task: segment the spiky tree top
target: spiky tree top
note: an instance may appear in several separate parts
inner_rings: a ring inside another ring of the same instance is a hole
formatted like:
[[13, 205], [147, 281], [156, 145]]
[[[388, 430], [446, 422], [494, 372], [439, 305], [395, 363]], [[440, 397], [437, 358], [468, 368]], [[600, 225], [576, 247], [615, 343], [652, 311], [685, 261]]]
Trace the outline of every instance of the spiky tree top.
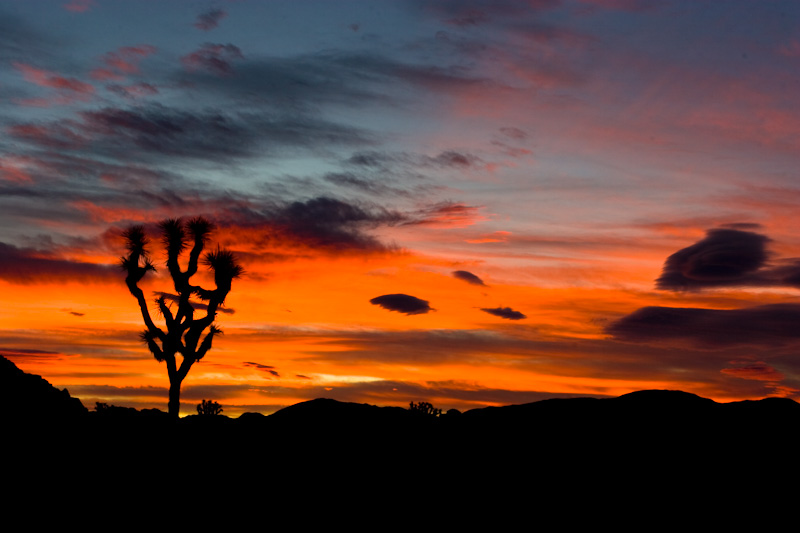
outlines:
[[[210, 348], [214, 337], [222, 332], [214, 323], [218, 308], [222, 305], [231, 289], [232, 280], [241, 276], [243, 271], [232, 252], [225, 250], [208, 251], [200, 260], [214, 226], [202, 216], [188, 220], [168, 219], [160, 222], [161, 242], [167, 255], [166, 265], [178, 296], [176, 310], [168, 305], [163, 294], [154, 301], [166, 324], [166, 332], [153, 323], [143, 292], [138, 284], [149, 271], [156, 271], [147, 249], [149, 242], [142, 226], [133, 226], [123, 233], [128, 254], [121, 258], [121, 266], [127, 272], [126, 283], [132, 295], [137, 298], [146, 328], [141, 334], [141, 340], [146, 344], [157, 360], [166, 362], [171, 385], [179, 386], [192, 364], [203, 358]], [[207, 289], [191, 283], [191, 279], [196, 273], [201, 262], [213, 272], [216, 289]], [[207, 303], [205, 315], [197, 317], [189, 300], [193, 294]], [[186, 249], [190, 249], [186, 270], [181, 270], [180, 259]], [[181, 354], [183, 361], [178, 368], [175, 354]]]

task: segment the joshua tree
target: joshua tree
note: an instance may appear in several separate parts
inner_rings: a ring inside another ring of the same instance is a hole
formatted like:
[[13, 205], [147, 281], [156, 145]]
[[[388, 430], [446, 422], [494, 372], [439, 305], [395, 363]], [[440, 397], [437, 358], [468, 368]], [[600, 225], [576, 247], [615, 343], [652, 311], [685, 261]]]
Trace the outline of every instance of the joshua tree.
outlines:
[[[154, 301], [165, 322], [166, 332], [154, 324], [143, 292], [138, 284], [148, 272], [156, 270], [147, 250], [149, 241], [142, 226], [129, 227], [124, 233], [128, 254], [121, 259], [121, 266], [127, 272], [126, 283], [132, 295], [137, 299], [146, 328], [140, 336], [158, 362], [166, 362], [170, 385], [168, 408], [169, 414], [175, 418], [179, 416], [181, 384], [193, 364], [203, 358], [211, 347], [214, 337], [222, 332], [214, 323], [218, 308], [223, 304], [231, 288], [232, 280], [240, 276], [243, 270], [232, 253], [226, 250], [207, 251], [201, 260], [213, 272], [216, 289], [210, 290], [191, 284], [191, 278], [196, 274], [203, 250], [213, 229], [213, 225], [205, 218], [198, 217], [185, 221], [178, 219], [168, 219], [158, 223], [167, 256], [166, 265], [173, 282], [176, 295], [177, 308], [173, 310], [163, 293]], [[208, 304], [196, 307], [206, 311], [204, 316], [195, 317], [195, 306], [189, 301], [192, 294]], [[181, 254], [191, 246], [186, 270], [182, 270], [179, 261]], [[179, 366], [176, 359], [176, 354], [183, 356]]]

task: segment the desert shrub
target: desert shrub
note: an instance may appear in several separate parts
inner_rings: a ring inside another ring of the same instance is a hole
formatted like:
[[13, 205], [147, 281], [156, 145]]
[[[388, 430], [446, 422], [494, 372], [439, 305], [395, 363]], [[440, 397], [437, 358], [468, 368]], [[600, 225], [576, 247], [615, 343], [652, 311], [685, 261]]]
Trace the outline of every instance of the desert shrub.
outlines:
[[410, 402], [409, 410], [413, 412], [429, 416], [436, 417], [441, 416], [442, 410], [434, 407], [431, 403], [427, 402], [417, 402], [419, 403]]
[[203, 399], [200, 404], [197, 405], [197, 411], [199, 415], [207, 416], [211, 416], [220, 415], [223, 410], [221, 405], [215, 401]]

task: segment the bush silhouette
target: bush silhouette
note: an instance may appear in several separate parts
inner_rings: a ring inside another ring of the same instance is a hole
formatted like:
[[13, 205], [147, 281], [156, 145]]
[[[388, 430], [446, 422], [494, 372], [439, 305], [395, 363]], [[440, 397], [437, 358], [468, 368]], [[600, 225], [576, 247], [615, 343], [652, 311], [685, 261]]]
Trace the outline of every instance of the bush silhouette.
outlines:
[[435, 417], [439, 417], [443, 411], [439, 408], [435, 408], [431, 403], [425, 402], [420, 402], [415, 404], [414, 402], [410, 402], [409, 410], [416, 413], [421, 413], [419, 414]]
[[199, 415], [207, 416], [211, 416], [220, 415], [223, 410], [221, 405], [215, 401], [203, 399], [200, 404], [197, 405], [197, 411]]
[[[161, 293], [155, 302], [165, 322], [166, 332], [153, 323], [143, 291], [138, 285], [147, 273], [156, 270], [147, 249], [149, 241], [142, 226], [132, 226], [123, 233], [128, 254], [121, 258], [121, 266], [127, 274], [126, 283], [130, 292], [137, 300], [146, 328], [140, 335], [141, 340], [147, 345], [157, 361], [166, 363], [169, 382], [168, 412], [174, 418], [178, 418], [180, 406], [180, 387], [193, 364], [203, 358], [212, 346], [213, 339], [222, 332], [213, 321], [231, 289], [232, 281], [244, 272], [232, 252], [218, 249], [204, 254], [201, 261], [213, 272], [216, 287], [213, 291], [191, 283], [191, 279], [197, 272], [203, 251], [214, 226], [202, 216], [185, 221], [178, 219], [168, 219], [159, 223], [162, 243], [167, 255], [166, 266], [171, 277], [177, 295]], [[186, 270], [182, 270], [179, 262], [180, 256], [191, 246]], [[207, 304], [191, 304], [190, 296], [195, 296]], [[178, 304], [176, 310], [167, 304], [167, 295]], [[205, 316], [195, 317], [196, 309], [205, 310]], [[183, 358], [179, 365], [176, 359], [178, 353]]]

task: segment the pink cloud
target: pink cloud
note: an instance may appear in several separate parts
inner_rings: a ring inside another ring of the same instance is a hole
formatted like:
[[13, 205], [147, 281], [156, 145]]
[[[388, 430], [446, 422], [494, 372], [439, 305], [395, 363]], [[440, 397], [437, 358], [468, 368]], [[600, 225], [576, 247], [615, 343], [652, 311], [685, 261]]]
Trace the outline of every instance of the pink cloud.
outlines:
[[474, 238], [466, 239], [465, 242], [475, 244], [492, 243], [503, 242], [507, 242], [511, 232], [505, 231], [496, 231], [491, 233], [482, 235]]
[[69, 3], [63, 4], [64, 9], [74, 12], [84, 12], [89, 10], [93, 5], [95, 3], [94, 0], [71, 0]]
[[115, 81], [124, 79], [124, 76], [117, 73], [110, 69], [104, 68], [97, 68], [91, 71], [90, 75], [93, 79], [103, 81]]
[[204, 70], [219, 75], [229, 75], [233, 73], [233, 68], [230, 62], [237, 59], [242, 59], [243, 55], [240, 49], [234, 45], [230, 44], [218, 44], [206, 43], [198, 50], [181, 58], [182, 63], [186, 69], [191, 71], [200, 70]]
[[66, 91], [70, 91], [75, 93], [88, 94], [94, 93], [94, 87], [90, 84], [86, 83], [74, 78], [66, 78], [49, 71], [39, 69], [23, 63], [14, 62], [13, 66], [22, 73], [25, 80], [40, 86]]
[[25, 80], [38, 86], [57, 90], [57, 94], [53, 96], [14, 100], [21, 105], [35, 107], [45, 107], [69, 104], [76, 101], [87, 101], [95, 91], [95, 87], [78, 79], [64, 77], [52, 72], [37, 68], [24, 63], [15, 62], [11, 64], [21, 72]]
[[138, 209], [117, 205], [109, 207], [101, 206], [87, 200], [71, 202], [71, 206], [87, 214], [92, 222], [98, 222], [109, 223], [123, 221], [132, 221], [141, 222], [145, 221], [150, 214]]
[[419, 218], [407, 223], [409, 225], [420, 225], [438, 227], [461, 228], [472, 225], [488, 219], [479, 213], [482, 206], [472, 206], [461, 203], [449, 202], [441, 202], [423, 209], [419, 213]]
[[153, 54], [157, 51], [156, 47], [149, 45], [139, 45], [135, 46], [121, 47], [115, 51], [107, 53], [103, 57], [103, 61], [106, 66], [94, 69], [90, 75], [95, 79], [107, 81], [124, 79], [125, 75], [135, 74], [139, 72], [139, 63], [146, 57]]
[[9, 127], [7, 130], [10, 135], [17, 138], [34, 142], [41, 146], [52, 148], [58, 148], [75, 149], [84, 145], [88, 140], [74, 132], [71, 128], [63, 125], [52, 125], [49, 127], [33, 124], [19, 124]]
[[0, 158], [0, 177], [7, 181], [18, 183], [29, 183], [33, 181], [27, 170], [28, 163], [25, 158], [14, 156], [9, 156], [11, 157]]

